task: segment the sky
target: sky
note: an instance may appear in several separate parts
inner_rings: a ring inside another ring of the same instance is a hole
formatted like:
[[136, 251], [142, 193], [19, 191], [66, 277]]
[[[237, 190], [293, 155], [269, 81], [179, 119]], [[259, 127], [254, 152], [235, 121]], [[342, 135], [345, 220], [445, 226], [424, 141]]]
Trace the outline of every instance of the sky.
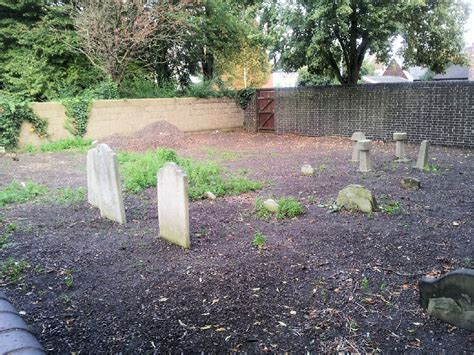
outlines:
[[466, 0], [466, 2], [470, 5], [471, 9], [470, 16], [466, 25], [465, 41], [468, 46], [474, 43], [474, 0]]

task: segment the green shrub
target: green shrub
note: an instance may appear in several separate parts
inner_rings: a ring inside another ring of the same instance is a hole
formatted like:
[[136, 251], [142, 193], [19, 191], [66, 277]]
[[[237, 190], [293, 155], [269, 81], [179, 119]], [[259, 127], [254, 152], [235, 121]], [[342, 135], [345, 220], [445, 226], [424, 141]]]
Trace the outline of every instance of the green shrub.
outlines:
[[137, 78], [128, 79], [123, 82], [120, 89], [120, 96], [123, 98], [172, 98], [178, 96], [177, 88], [175, 83], [171, 82], [167, 82], [158, 84], [148, 78], [136, 77]]
[[15, 261], [11, 256], [5, 261], [0, 263], [0, 277], [8, 282], [17, 283], [22, 280], [24, 276], [23, 274], [26, 269], [30, 267], [29, 263], [23, 260], [19, 261]]
[[403, 211], [401, 205], [399, 201], [396, 201], [390, 198], [390, 196], [385, 195], [381, 195], [381, 202], [379, 207], [381, 211], [389, 215], [397, 215], [402, 213]]
[[278, 203], [279, 209], [277, 215], [277, 219], [293, 218], [304, 213], [304, 208], [302, 204], [298, 201], [292, 197], [284, 197], [286, 198], [281, 198], [277, 201]]
[[218, 164], [214, 162], [196, 162], [191, 159], [187, 159], [178, 157], [175, 151], [168, 149], [157, 149], [159, 150], [143, 153], [119, 153], [118, 158], [125, 189], [130, 192], [137, 193], [149, 187], [156, 186], [157, 181], [156, 176], [159, 169], [167, 162], [174, 162], [180, 166], [187, 174], [189, 183], [189, 196], [193, 200], [202, 198], [207, 191], [210, 191], [217, 196], [221, 196], [231, 194], [238, 194], [259, 189], [261, 184], [241, 176], [232, 175], [224, 177]]
[[16, 203], [20, 203], [28, 201], [38, 196], [45, 194], [49, 190], [45, 186], [31, 182], [24, 183], [20, 183], [16, 181], [13, 181], [0, 190], [0, 208], [8, 204]]

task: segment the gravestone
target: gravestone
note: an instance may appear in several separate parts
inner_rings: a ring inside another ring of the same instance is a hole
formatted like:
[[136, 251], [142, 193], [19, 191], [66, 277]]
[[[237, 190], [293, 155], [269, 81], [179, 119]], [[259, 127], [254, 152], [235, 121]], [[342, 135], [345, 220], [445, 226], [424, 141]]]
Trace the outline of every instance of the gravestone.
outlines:
[[393, 138], [396, 142], [396, 151], [395, 155], [397, 158], [396, 162], [407, 162], [410, 160], [406, 158], [405, 151], [405, 142], [407, 139], [407, 133], [403, 133], [397, 132], [393, 134]]
[[175, 163], [169, 162], [164, 165], [159, 171], [157, 175], [158, 211], [160, 237], [172, 243], [186, 248], [190, 248], [189, 213], [188, 179], [186, 174]]
[[370, 140], [360, 140], [357, 142], [357, 146], [359, 151], [359, 161], [360, 159], [359, 167], [359, 171], [363, 172], [367, 172], [371, 171], [370, 152], [372, 141]]
[[118, 171], [118, 164], [115, 152], [107, 144], [100, 144], [95, 148], [89, 150], [87, 156], [87, 173], [88, 195], [88, 201], [91, 205], [100, 208], [101, 216], [110, 219], [119, 223], [126, 223], [125, 211], [123, 202], [122, 187]]
[[436, 279], [424, 277], [419, 281], [420, 301], [423, 308], [432, 316], [439, 319], [456, 326], [474, 332], [474, 269], [458, 269], [443, 276]]
[[365, 134], [362, 132], [356, 132], [352, 135], [351, 139], [353, 142], [352, 157], [351, 161], [354, 162], [359, 162], [359, 151], [357, 143], [360, 140], [365, 140], [366, 138]]
[[429, 143], [429, 142], [430, 141], [425, 140], [421, 142], [417, 162], [415, 167], [422, 170], [426, 169], [428, 166]]

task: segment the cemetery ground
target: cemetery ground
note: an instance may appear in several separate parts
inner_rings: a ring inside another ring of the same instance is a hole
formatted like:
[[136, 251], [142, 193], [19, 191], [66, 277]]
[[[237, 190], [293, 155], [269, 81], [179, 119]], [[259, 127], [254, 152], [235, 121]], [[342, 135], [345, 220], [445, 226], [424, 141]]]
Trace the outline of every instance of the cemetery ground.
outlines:
[[[419, 306], [417, 282], [424, 275], [436, 276], [457, 268], [474, 266], [473, 216], [474, 196], [473, 186], [474, 158], [472, 150], [431, 147], [429, 171], [413, 170], [418, 146], [409, 144], [406, 151], [411, 163], [394, 163], [395, 143], [374, 142], [372, 150], [372, 172], [358, 173], [358, 164], [350, 162], [352, 145], [348, 138], [334, 137], [317, 138], [236, 132], [214, 132], [165, 137], [158, 143], [135, 139], [111, 139], [111, 148], [143, 150], [161, 145], [173, 146], [180, 156], [202, 161], [211, 160], [228, 169], [263, 183], [258, 191], [220, 197], [215, 200], [195, 199], [190, 204], [191, 249], [185, 250], [159, 239], [155, 187], [136, 193], [124, 192], [127, 224], [122, 225], [100, 218], [99, 211], [86, 203], [86, 155], [84, 151], [68, 151], [52, 153], [19, 154], [17, 162], [8, 157], [0, 158], [0, 191], [14, 180], [41, 184], [34, 200], [0, 206], [0, 289], [6, 292], [46, 349], [53, 353], [73, 352], [92, 353], [104, 352], [299, 351], [308, 350], [366, 352], [370, 351], [449, 352], [474, 351], [474, 338], [470, 333], [428, 317]], [[371, 215], [340, 210], [334, 205], [339, 190], [355, 182], [374, 192], [380, 209]], [[293, 197], [304, 206], [304, 214], [291, 218], [263, 217], [254, 211], [257, 197]], [[408, 175], [421, 180], [422, 190], [403, 190], [399, 181]], [[316, 169], [314, 176], [301, 176], [300, 169], [307, 162]]]

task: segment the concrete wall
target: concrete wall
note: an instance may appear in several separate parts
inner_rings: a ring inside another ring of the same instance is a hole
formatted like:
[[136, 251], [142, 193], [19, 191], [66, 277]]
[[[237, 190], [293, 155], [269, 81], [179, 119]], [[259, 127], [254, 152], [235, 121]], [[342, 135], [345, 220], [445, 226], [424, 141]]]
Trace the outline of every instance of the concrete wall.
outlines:
[[[172, 99], [142, 99], [120, 100], [100, 100], [93, 103], [88, 125], [86, 136], [95, 139], [101, 139], [114, 134], [123, 135], [130, 135], [148, 125], [158, 121], [166, 121], [174, 125], [184, 132], [234, 128], [243, 126], [244, 120], [244, 111], [230, 98], [208, 99], [186, 98], [174, 98]], [[49, 103], [33, 103], [33, 109], [40, 117], [48, 120], [48, 132], [52, 141], [72, 136], [64, 127], [65, 116], [65, 108], [59, 103], [51, 102]], [[20, 147], [28, 144], [37, 145], [42, 143], [46, 140], [40, 140], [35, 134], [30, 131], [32, 125], [25, 123], [22, 127], [20, 138]]]
[[[426, 139], [435, 144], [449, 146], [474, 147], [474, 82], [466, 81], [453, 81], [449, 82], [428, 82], [385, 84], [370, 84], [347, 87], [339, 86], [325, 86], [308, 88], [276, 89], [275, 105], [276, 133], [294, 133], [311, 136], [341, 135], [349, 136], [356, 131], [361, 131], [373, 139], [391, 140], [393, 132], [407, 132], [409, 141], [416, 142]], [[246, 108], [246, 127], [252, 128], [256, 126], [251, 120], [256, 118], [253, 108]]]

